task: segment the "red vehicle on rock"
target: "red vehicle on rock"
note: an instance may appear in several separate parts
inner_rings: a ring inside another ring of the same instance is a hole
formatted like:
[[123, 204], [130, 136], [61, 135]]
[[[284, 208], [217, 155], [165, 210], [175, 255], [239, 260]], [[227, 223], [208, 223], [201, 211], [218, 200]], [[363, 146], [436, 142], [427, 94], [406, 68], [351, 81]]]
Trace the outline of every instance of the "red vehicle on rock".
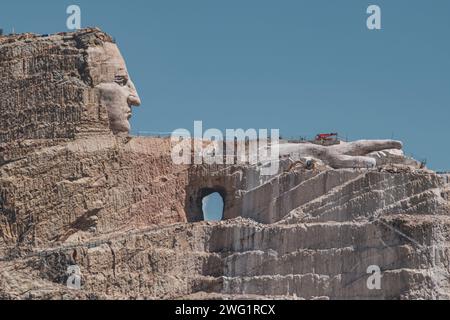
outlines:
[[315, 139], [318, 143], [319, 142], [336, 141], [338, 137], [338, 133], [330, 133], [328, 134], [318, 134]]

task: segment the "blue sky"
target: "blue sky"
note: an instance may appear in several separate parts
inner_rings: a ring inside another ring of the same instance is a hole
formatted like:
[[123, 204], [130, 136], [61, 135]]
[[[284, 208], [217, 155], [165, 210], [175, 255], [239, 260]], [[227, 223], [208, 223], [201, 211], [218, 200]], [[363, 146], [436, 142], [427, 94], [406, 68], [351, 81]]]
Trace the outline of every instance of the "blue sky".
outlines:
[[[426, 158], [430, 167], [437, 170], [450, 169], [450, 23], [450, 1], [446, 0], [339, 0], [271, 0], [186, 0], [72, 1], [51, 0], [35, 1], [15, 0], [2, 3], [0, 7], [0, 27], [9, 33], [14, 26], [16, 32], [52, 33], [66, 30], [66, 6], [76, 3], [82, 8], [82, 27], [97, 26], [115, 37], [128, 65], [144, 105], [134, 111], [133, 130], [168, 132], [178, 128], [193, 129], [193, 120], [203, 120], [205, 128], [279, 128], [283, 136], [315, 135], [320, 132], [337, 132], [351, 139], [368, 138], [396, 138], [405, 142], [406, 152], [420, 159]], [[371, 4], [380, 5], [382, 12], [382, 31], [369, 31], [366, 27], [366, 9]]]
[[207, 221], [219, 221], [223, 219], [224, 204], [224, 200], [219, 193], [213, 193], [203, 198], [202, 203], [202, 208], [204, 216], [204, 220]]

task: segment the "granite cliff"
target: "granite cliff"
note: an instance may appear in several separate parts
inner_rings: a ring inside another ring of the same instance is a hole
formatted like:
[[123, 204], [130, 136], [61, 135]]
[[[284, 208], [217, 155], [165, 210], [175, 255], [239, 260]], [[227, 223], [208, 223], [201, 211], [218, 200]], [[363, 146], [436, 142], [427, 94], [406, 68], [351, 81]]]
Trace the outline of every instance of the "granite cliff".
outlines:
[[[403, 156], [401, 143], [393, 141], [357, 142], [329, 148], [298, 144], [282, 144], [279, 171], [271, 176], [262, 176], [259, 167], [247, 165], [175, 165], [171, 159], [171, 139], [135, 137], [128, 136], [131, 107], [140, 105], [140, 100], [118, 49], [111, 37], [97, 29], [45, 36], [30, 34], [0, 37], [0, 239], [0, 298], [11, 299], [225, 299], [248, 298], [273, 299], [450, 299], [450, 201], [449, 175], [435, 173], [414, 160]], [[224, 200], [224, 220], [220, 222], [203, 222], [202, 199], [213, 192], [219, 192]], [[68, 268], [75, 265], [81, 270], [81, 290], [67, 289]], [[378, 266], [382, 273], [380, 290], [367, 287], [369, 266]]]

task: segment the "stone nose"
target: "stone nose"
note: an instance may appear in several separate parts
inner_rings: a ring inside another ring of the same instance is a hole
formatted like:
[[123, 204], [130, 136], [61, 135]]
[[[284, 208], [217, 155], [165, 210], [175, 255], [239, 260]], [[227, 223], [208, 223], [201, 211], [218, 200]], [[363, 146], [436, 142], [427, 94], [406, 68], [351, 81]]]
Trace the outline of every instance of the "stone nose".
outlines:
[[131, 106], [136, 106], [136, 107], [141, 105], [141, 101], [139, 97], [136, 95], [130, 95], [128, 98], [128, 104]]
[[133, 82], [131, 80], [128, 82], [128, 86], [130, 89], [130, 95], [128, 98], [128, 102], [130, 106], [139, 106], [141, 105], [141, 101], [136, 89]]

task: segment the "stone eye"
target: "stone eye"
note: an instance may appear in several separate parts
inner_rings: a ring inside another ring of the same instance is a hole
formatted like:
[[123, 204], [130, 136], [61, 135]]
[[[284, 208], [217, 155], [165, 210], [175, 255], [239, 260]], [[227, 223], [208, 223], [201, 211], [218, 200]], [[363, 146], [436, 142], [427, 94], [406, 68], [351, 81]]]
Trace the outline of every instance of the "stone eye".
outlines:
[[128, 81], [128, 78], [125, 76], [116, 76], [115, 78], [115, 82], [120, 85], [123, 86], [127, 85]]

